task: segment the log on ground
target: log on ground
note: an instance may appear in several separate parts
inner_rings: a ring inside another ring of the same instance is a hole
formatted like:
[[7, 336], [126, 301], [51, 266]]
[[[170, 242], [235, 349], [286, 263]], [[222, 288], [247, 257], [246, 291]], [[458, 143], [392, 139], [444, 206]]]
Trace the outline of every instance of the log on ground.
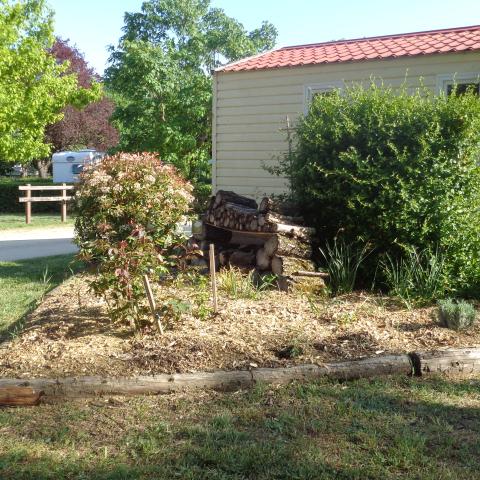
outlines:
[[43, 390], [38, 390], [31, 387], [19, 386], [7, 386], [5, 387], [0, 387], [0, 406], [33, 406], [39, 404], [41, 398], [44, 394]]
[[300, 258], [285, 256], [273, 255], [271, 263], [272, 272], [277, 275], [281, 275], [290, 276], [294, 274], [299, 271], [308, 271], [315, 272], [315, 264], [311, 260]]
[[422, 375], [440, 373], [452, 373], [456, 374], [460, 373], [465, 374], [476, 373], [480, 372], [480, 349], [476, 348], [467, 348], [463, 349], [452, 349], [421, 353], [416, 352], [411, 354], [412, 359], [415, 367], [415, 375]]
[[211, 389], [225, 391], [250, 387], [258, 381], [277, 384], [286, 383], [296, 380], [313, 380], [323, 377], [328, 377], [340, 379], [350, 379], [395, 374], [410, 374], [412, 369], [409, 355], [385, 355], [372, 358], [342, 362], [330, 363], [322, 365], [303, 365], [281, 368], [260, 368], [247, 371], [224, 371], [158, 375], [152, 376], [141, 376], [134, 378], [113, 378], [96, 376], [88, 377], [71, 377], [51, 379], [41, 378], [28, 380], [24, 379], [0, 379], [0, 388], [26, 386], [38, 391], [43, 390], [48, 398], [82, 398], [100, 395], [134, 395], [167, 393], [192, 389]]

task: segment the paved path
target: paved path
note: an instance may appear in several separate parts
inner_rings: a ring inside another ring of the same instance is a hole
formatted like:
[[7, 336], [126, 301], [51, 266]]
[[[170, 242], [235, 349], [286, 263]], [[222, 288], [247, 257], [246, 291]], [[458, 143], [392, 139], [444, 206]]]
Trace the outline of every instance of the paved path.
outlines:
[[67, 227], [44, 228], [28, 229], [15, 229], [0, 231], [0, 261], [10, 261], [40, 257], [72, 253], [77, 251], [77, 247], [72, 243], [73, 233], [73, 226]]

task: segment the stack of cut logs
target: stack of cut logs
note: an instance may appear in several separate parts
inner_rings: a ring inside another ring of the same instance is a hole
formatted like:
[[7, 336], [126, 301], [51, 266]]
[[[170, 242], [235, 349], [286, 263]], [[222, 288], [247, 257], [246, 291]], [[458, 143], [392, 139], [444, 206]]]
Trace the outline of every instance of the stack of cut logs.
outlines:
[[313, 229], [302, 226], [303, 222], [303, 217], [288, 216], [281, 213], [287, 207], [267, 197], [263, 198], [259, 207], [255, 200], [237, 194], [233, 192], [220, 190], [217, 194], [210, 199], [209, 205], [205, 217], [205, 221], [215, 226], [234, 230], [243, 231], [271, 233], [290, 233], [299, 236], [307, 237], [314, 233]]
[[204, 217], [203, 233], [197, 237], [205, 258], [210, 243], [215, 243], [217, 267], [232, 266], [247, 269], [256, 269], [259, 273], [271, 272], [278, 276], [282, 288], [289, 289], [292, 284], [304, 281], [323, 284], [324, 274], [317, 272], [312, 261], [312, 240], [315, 229], [304, 226], [302, 217], [292, 215], [295, 211], [284, 203], [280, 203], [267, 197], [263, 198], [259, 206], [255, 200], [239, 195], [233, 192], [220, 190], [211, 199]]

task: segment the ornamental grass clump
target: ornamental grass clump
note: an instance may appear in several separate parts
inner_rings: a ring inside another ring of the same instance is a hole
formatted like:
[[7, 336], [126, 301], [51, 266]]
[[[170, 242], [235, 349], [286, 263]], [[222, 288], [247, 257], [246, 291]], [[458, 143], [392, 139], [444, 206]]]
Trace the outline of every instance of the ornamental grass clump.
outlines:
[[473, 324], [476, 319], [476, 312], [474, 307], [471, 303], [461, 300], [456, 301], [451, 299], [447, 299], [438, 301], [438, 313], [439, 323], [443, 326], [455, 330], [463, 330], [468, 328]]
[[77, 216], [75, 224], [76, 236], [75, 240], [80, 249], [80, 257], [95, 267], [97, 275], [89, 284], [96, 294], [104, 297], [112, 319], [128, 320], [137, 328], [146, 317], [142, 276], [147, 273], [153, 280], [165, 273], [174, 265], [177, 258], [174, 253], [182, 238], [177, 225], [189, 211], [192, 200], [192, 186], [180, 176], [173, 166], [163, 163], [156, 154], [150, 153], [133, 154], [119, 153], [104, 159], [100, 164], [85, 170], [75, 191], [74, 204]]

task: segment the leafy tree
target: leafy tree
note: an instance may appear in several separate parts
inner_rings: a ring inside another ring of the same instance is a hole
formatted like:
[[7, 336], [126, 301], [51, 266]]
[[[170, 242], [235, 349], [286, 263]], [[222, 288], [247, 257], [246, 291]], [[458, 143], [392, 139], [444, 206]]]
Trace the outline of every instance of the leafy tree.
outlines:
[[211, 8], [209, 0], [150, 0], [143, 3], [140, 13], [125, 13], [124, 34], [116, 48], [112, 48], [109, 67], [106, 72], [106, 86], [114, 96], [116, 107], [113, 118], [120, 131], [120, 149], [128, 151], [157, 151], [165, 161], [172, 162], [190, 179], [196, 184], [208, 182], [209, 170], [207, 162], [211, 154], [211, 105], [212, 95], [211, 70], [223, 63], [261, 52], [273, 47], [276, 37], [276, 30], [270, 23], [264, 22], [261, 27], [249, 32], [236, 20], [226, 15], [222, 9]]
[[68, 103], [78, 106], [84, 105], [100, 94], [100, 86], [97, 82], [89, 89], [79, 88], [76, 75], [66, 73], [67, 65], [58, 63], [53, 55], [48, 52], [53, 43], [52, 13], [46, 8], [44, 0], [0, 0], [0, 157], [3, 161], [24, 163], [49, 155], [50, 147], [45, 141], [45, 127], [62, 118], [62, 109]]
[[[46, 128], [46, 141], [52, 145], [53, 151], [58, 151], [82, 148], [93, 148], [104, 151], [114, 147], [118, 142], [118, 131], [108, 122], [114, 110], [113, 101], [104, 94], [100, 99], [89, 104], [85, 108], [80, 109], [68, 104], [63, 111], [64, 115], [62, 119]], [[68, 73], [73, 73], [77, 75], [78, 83], [82, 88], [89, 89], [96, 82], [102, 80], [87, 63], [84, 58], [82, 53], [70, 45], [67, 40], [57, 38], [52, 48], [51, 52], [60, 63], [68, 62]], [[35, 161], [41, 176], [45, 175], [51, 163], [51, 157]]]

